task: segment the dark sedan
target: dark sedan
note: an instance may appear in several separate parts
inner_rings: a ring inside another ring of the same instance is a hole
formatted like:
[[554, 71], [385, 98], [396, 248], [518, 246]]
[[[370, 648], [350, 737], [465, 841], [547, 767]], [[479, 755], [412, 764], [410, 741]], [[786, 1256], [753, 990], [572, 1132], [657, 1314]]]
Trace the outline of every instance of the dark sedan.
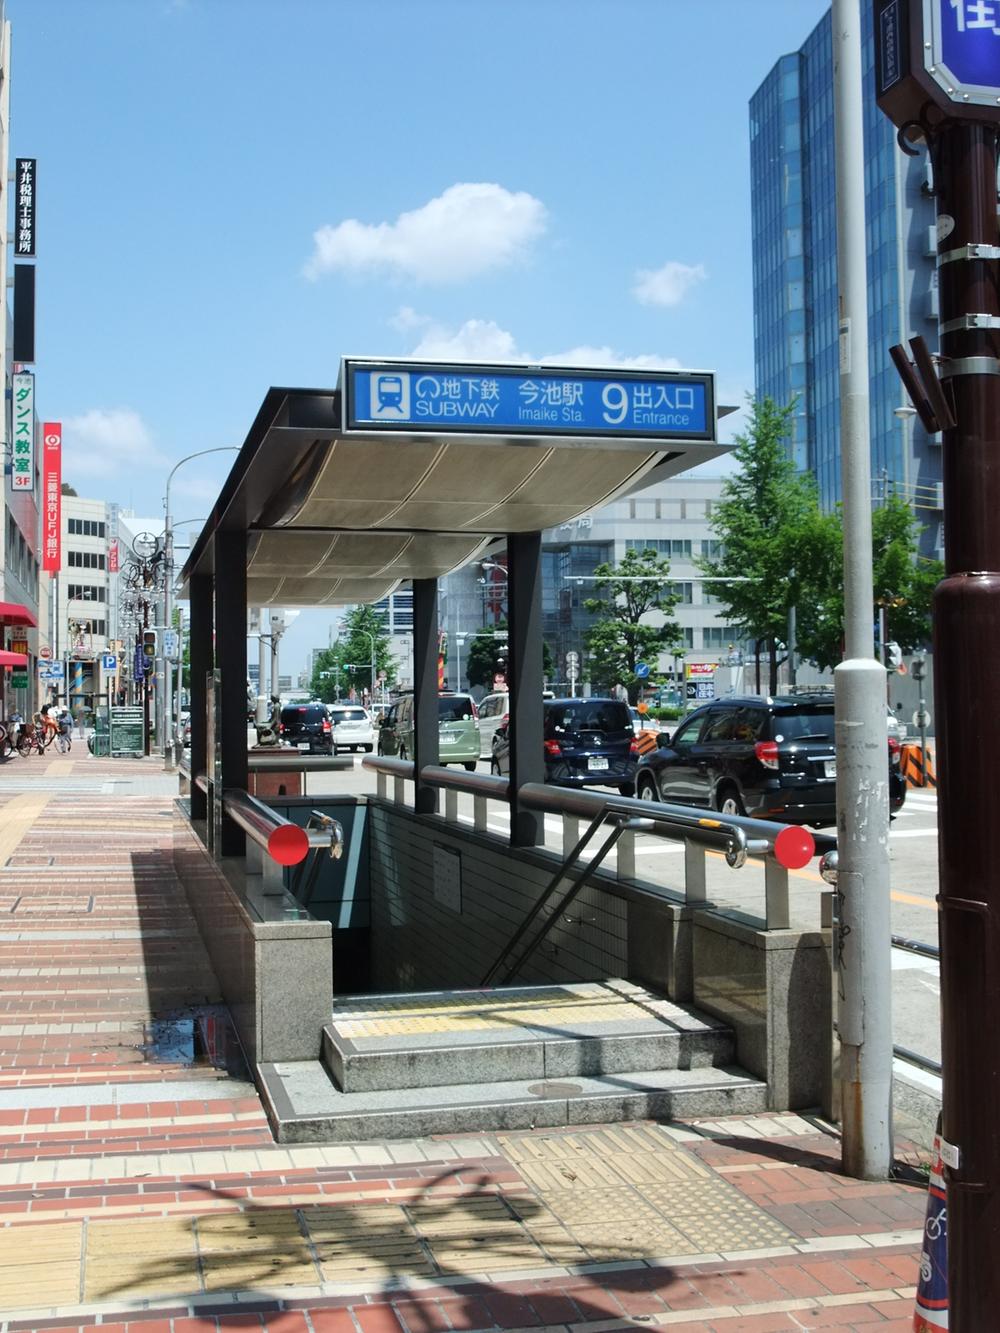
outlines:
[[[591, 785], [616, 786], [622, 795], [634, 795], [634, 782], [638, 752], [630, 711], [627, 703], [605, 698], [565, 698], [545, 701], [543, 731], [545, 781], [562, 786], [579, 787]], [[494, 736], [490, 771], [501, 776], [509, 773], [509, 742], [507, 726], [502, 726]]]
[[[819, 826], [836, 822], [836, 761], [833, 694], [792, 694], [787, 696], [730, 698], [699, 708], [682, 721], [671, 738], [661, 733], [657, 749], [641, 757], [636, 776], [636, 795], [641, 799], [712, 808], [721, 812]], [[899, 746], [886, 737], [890, 811], [898, 811], [905, 799], [905, 783], [899, 766]]]

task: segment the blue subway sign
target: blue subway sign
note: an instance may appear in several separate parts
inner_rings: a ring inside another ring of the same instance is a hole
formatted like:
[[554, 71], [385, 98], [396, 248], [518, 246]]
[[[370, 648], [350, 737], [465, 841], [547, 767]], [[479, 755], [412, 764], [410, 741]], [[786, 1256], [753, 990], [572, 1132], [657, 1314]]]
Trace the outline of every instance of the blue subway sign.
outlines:
[[342, 365], [343, 422], [346, 431], [518, 435], [545, 435], [711, 441], [715, 439], [714, 377], [708, 373], [597, 370], [546, 366], [490, 366], [425, 364], [406, 361], [380, 362], [346, 359]]

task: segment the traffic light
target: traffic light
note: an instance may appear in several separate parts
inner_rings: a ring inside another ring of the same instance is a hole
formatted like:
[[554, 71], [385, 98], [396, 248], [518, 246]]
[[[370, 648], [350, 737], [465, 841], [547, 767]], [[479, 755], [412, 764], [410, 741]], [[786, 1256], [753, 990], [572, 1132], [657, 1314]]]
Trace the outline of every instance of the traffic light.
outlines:
[[153, 629], [145, 629], [142, 634], [143, 668], [147, 675], [152, 672], [157, 651], [157, 632]]
[[886, 645], [886, 668], [893, 671], [897, 671], [902, 664], [902, 651], [899, 644], [894, 641], [889, 641]]
[[911, 673], [913, 680], [920, 681], [925, 678], [926, 670], [925, 658], [917, 657], [913, 659], [911, 666]]

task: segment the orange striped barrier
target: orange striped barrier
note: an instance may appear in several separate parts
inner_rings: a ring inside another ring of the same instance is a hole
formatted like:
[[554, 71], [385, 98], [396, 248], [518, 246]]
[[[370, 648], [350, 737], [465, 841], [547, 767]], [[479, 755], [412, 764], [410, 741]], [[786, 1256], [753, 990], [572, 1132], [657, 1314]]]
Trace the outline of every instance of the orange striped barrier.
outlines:
[[635, 739], [636, 750], [640, 755], [648, 753], [656, 749], [657, 745], [658, 732], [653, 730], [643, 729], [638, 734]]
[[918, 742], [905, 742], [901, 748], [901, 770], [908, 786], [918, 788], [937, 788], [936, 778], [935, 757], [932, 747], [928, 746], [926, 756], [926, 782], [922, 756], [922, 748]]

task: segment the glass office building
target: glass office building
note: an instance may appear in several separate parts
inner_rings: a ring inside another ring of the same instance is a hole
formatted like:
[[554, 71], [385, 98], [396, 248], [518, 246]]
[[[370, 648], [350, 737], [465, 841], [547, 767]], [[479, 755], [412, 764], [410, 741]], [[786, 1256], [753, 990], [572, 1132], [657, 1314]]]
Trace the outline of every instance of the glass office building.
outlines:
[[[828, 11], [797, 52], [781, 56], [750, 101], [755, 367], [756, 393], [784, 404], [797, 398], [790, 447], [798, 468], [815, 473], [823, 505], [830, 507], [840, 499], [838, 305], [831, 15]], [[894, 127], [875, 105], [873, 82], [872, 0], [862, 0], [865, 172], [872, 474], [876, 500], [886, 487], [908, 498], [924, 526], [923, 553], [935, 554], [943, 543], [940, 506], [940, 436], [929, 438], [913, 415], [895, 413], [908, 402], [887, 351], [890, 345], [920, 334], [937, 350], [937, 311], [935, 215], [927, 157], [908, 158], [896, 145]]]

